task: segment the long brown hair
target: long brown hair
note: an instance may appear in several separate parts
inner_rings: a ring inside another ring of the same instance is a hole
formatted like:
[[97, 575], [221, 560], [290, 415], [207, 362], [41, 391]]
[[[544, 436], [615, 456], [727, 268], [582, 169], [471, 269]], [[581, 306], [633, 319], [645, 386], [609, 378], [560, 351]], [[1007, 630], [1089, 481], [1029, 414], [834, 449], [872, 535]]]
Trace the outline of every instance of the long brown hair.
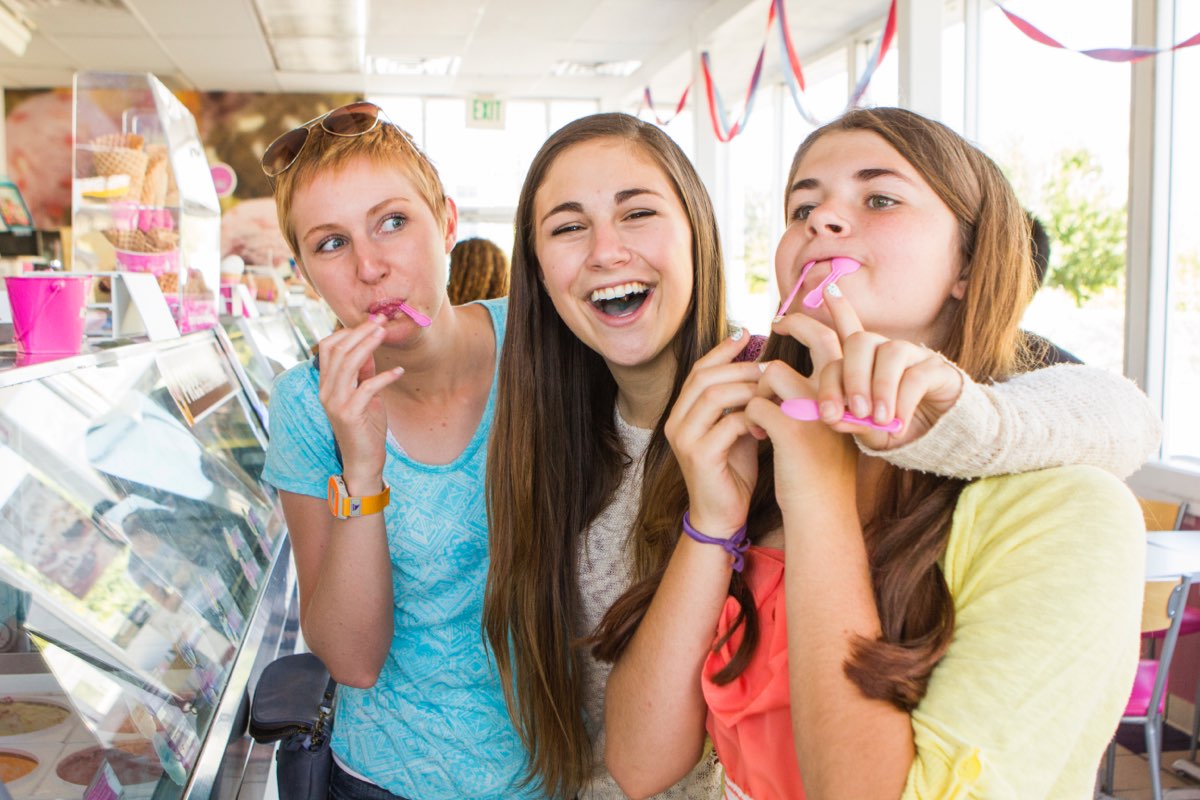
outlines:
[[[693, 363], [727, 334], [723, 272], [715, 214], [697, 173], [681, 150], [659, 129], [627, 114], [603, 113], [576, 120], [551, 135], [532, 161], [517, 206], [507, 331], [499, 367], [498, 396], [487, 469], [490, 562], [484, 608], [484, 626], [495, 656], [510, 713], [531, 757], [527, 779], [538, 784], [549, 794], [571, 796], [591, 778], [593, 754], [583, 722], [580, 653], [572, 631], [580, 600], [576, 582], [577, 548], [581, 537], [612, 496], [628, 463], [613, 420], [617, 386], [603, 359], [579, 340], [558, 316], [543, 285], [535, 245], [534, 199], [557, 158], [575, 145], [606, 138], [628, 141], [664, 171], [684, 208], [691, 228], [694, 283], [689, 310], [672, 344], [677, 370], [666, 409], [671, 407]], [[629, 542], [635, 581], [661, 572], [680, 532], [679, 521], [686, 506], [686, 486], [663, 432], [665, 409], [647, 448], [640, 510]]]
[[459, 305], [476, 300], [490, 299], [504, 296], [508, 293], [509, 279], [509, 261], [504, 251], [490, 240], [476, 237], [459, 241], [453, 248], [450, 257], [450, 272], [447, 292], [452, 305]]
[[[952, 306], [947, 339], [939, 344], [942, 353], [978, 382], [998, 381], [1029, 365], [1019, 332], [1020, 317], [1036, 288], [1027, 222], [1012, 188], [992, 160], [946, 126], [901, 108], [855, 110], [809, 135], [794, 157], [786, 185], [791, 187], [803, 158], [816, 141], [830, 133], [867, 130], [880, 136], [911, 164], [952, 212], [958, 222], [962, 271], [967, 286], [963, 300], [947, 299]], [[889, 467], [874, 515], [862, 521], [883, 633], [878, 641], [858, 640], [845, 671], [867, 696], [886, 700], [909, 711], [923, 698], [932, 671], [952, 641], [954, 622], [953, 602], [938, 563], [946, 547], [956, 503], [966, 481]], [[779, 358], [800, 367], [809, 362], [804, 348], [793, 340], [773, 336], [765, 348], [763, 359]], [[766, 463], [758, 488], [773, 487], [773, 471]], [[777, 525], [777, 512], [766, 515]]]

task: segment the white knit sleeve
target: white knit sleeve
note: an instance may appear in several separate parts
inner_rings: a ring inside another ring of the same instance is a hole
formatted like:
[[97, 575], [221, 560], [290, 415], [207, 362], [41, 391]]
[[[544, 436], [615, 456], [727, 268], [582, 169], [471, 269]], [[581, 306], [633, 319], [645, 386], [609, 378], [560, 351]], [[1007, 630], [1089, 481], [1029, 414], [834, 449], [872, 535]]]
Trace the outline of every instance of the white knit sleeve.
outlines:
[[1097, 466], [1123, 479], [1139, 468], [1158, 446], [1162, 434], [1161, 421], [1144, 393], [1131, 381], [1116, 373], [1086, 365], [1061, 364], [1016, 375], [1004, 382], [991, 385], [976, 384], [964, 375], [964, 388], [958, 401], [924, 436], [890, 451], [877, 451], [858, 443], [861, 451], [903, 468], [953, 477], [974, 478], [1023, 472], [1072, 464]]

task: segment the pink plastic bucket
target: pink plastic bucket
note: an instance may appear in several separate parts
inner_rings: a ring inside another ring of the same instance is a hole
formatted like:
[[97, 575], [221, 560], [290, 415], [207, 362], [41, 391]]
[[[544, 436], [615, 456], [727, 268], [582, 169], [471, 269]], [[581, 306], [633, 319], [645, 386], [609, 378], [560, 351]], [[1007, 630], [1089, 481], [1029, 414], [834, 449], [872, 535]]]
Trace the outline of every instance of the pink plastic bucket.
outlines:
[[83, 337], [87, 287], [91, 276], [77, 275], [48, 274], [36, 275], [9, 276], [4, 279], [12, 312], [13, 331], [18, 353], [28, 355], [68, 355], [80, 352]]

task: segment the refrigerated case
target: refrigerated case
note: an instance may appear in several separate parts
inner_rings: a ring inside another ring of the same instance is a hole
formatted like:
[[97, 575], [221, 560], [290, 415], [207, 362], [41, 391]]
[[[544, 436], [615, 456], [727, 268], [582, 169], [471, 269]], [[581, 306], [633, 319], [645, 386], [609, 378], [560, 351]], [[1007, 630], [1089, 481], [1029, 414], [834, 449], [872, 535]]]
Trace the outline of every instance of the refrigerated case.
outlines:
[[245, 733], [247, 688], [271, 659], [294, 648], [296, 594], [281, 508], [273, 489], [260, 481], [267, 437], [243, 372], [228, 339], [216, 328], [166, 342], [136, 344], [43, 364], [0, 371], [0, 778], [13, 798], [142, 797], [160, 799], [251, 796], [242, 787], [255, 751]]
[[287, 316], [278, 313], [250, 318], [239, 316], [223, 316], [221, 320], [224, 331], [247, 377], [251, 391], [264, 406], [268, 403], [270, 391], [275, 377], [292, 366], [306, 360], [310, 357], [306, 341]]

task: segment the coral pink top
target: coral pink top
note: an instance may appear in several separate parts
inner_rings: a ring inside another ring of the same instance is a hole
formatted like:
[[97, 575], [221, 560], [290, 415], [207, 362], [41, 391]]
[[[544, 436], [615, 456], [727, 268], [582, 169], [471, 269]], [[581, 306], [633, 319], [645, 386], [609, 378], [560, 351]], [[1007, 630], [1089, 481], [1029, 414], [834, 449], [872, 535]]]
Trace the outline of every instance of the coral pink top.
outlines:
[[[718, 686], [710, 678], [729, 663], [743, 638], [744, 625], [708, 657], [703, 670], [702, 689], [709, 708], [706, 727], [726, 772], [728, 800], [801, 800], [804, 796], [792, 735], [788, 675], [783, 550], [751, 546], [746, 555], [746, 578], [759, 614], [760, 641], [746, 669], [732, 682]], [[728, 597], [718, 623], [717, 640], [727, 634], [741, 609], [734, 597]]]

